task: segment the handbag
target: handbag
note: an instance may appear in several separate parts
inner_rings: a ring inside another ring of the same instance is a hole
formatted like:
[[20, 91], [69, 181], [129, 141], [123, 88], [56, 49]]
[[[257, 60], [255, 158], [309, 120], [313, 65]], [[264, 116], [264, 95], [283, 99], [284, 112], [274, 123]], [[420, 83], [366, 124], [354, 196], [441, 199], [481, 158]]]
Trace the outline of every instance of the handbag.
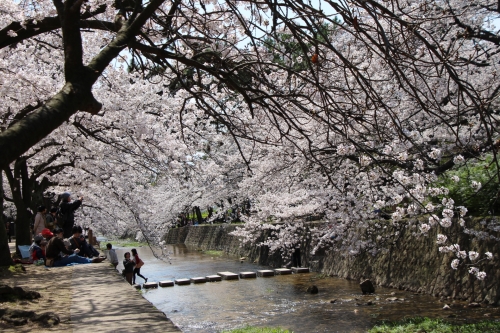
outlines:
[[136, 265], [135, 268], [141, 268], [144, 264], [145, 263], [141, 260], [143, 259], [139, 259], [139, 261]]

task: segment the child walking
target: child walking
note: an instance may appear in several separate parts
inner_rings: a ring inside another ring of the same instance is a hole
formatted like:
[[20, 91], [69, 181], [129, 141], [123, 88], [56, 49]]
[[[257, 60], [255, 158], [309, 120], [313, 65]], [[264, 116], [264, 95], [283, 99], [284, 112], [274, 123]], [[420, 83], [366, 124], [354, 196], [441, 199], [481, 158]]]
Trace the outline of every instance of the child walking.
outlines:
[[133, 256], [133, 260], [135, 263], [135, 267], [133, 273], [133, 280], [132, 284], [135, 284], [136, 275], [140, 276], [142, 278], [147, 282], [148, 279], [142, 275], [140, 273], [140, 269], [144, 264], [144, 263], [139, 257], [136, 249], [132, 249], [131, 251]]

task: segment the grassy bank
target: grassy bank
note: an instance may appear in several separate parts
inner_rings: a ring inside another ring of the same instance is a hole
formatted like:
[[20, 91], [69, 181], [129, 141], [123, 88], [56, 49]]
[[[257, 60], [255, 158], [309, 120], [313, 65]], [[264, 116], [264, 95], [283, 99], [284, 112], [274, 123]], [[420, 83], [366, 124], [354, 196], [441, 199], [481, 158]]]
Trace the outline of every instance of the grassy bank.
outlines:
[[500, 322], [496, 321], [485, 321], [473, 324], [451, 324], [438, 319], [420, 318], [413, 318], [402, 321], [389, 323], [376, 326], [367, 332], [372, 333], [410, 333], [414, 332], [443, 333], [487, 333], [500, 332]]
[[228, 331], [224, 331], [221, 333], [294, 333], [288, 330], [284, 330], [280, 328], [272, 328], [266, 327], [264, 328], [249, 326], [246, 327], [237, 329], [230, 330]]
[[106, 242], [101, 242], [100, 244], [100, 248], [102, 249], [106, 249], [106, 245], [107, 243], [111, 243], [115, 248], [115, 246], [122, 247], [139, 247], [148, 246], [148, 244], [144, 242], [140, 242], [130, 239], [125, 239], [121, 240], [109, 240]]

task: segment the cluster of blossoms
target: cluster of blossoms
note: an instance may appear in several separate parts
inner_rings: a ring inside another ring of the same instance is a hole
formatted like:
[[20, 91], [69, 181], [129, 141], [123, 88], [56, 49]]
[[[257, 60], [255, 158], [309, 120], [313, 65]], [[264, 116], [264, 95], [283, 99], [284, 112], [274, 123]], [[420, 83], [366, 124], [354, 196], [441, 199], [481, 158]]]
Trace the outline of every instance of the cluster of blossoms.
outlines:
[[[498, 89], [497, 73], [491, 69], [500, 61], [500, 52], [479, 51], [477, 45], [498, 46], [483, 38], [491, 28], [483, 24], [499, 17], [489, 9], [495, 1], [463, 0], [431, 3], [427, 0], [378, 2], [374, 6], [362, 0], [348, 0], [324, 4], [333, 15], [323, 16], [322, 12], [291, 0], [283, 1], [288, 14], [278, 16], [265, 2], [253, 2], [197, 1], [147, 1], [148, 13], [153, 13], [134, 34], [135, 38], [119, 45], [121, 21], [137, 17], [126, 8], [116, 8], [120, 2], [105, 0], [86, 1], [78, 16], [82, 43], [72, 48], [59, 36], [69, 27], [45, 25], [59, 14], [52, 0], [1, 1], [0, 70], [0, 137], [2, 144], [16, 147], [12, 126], [23, 122], [26, 114], [45, 115], [44, 101], [64, 100], [66, 91], [76, 91], [65, 81], [74, 64], [82, 64], [81, 72], [98, 76], [88, 94], [92, 99], [71, 111], [61, 107], [59, 125], [48, 121], [38, 127], [52, 127], [52, 133], [17, 155], [25, 154], [5, 172], [9, 182], [3, 184], [10, 199], [20, 192], [15, 176], [26, 159], [26, 173], [47, 191], [61, 192], [69, 188], [89, 198], [80, 219], [104, 232], [122, 236], [138, 232], [150, 242], [158, 243], [180, 214], [192, 209], [217, 210], [212, 220], [247, 205], [245, 225], [234, 233], [244, 241], [255, 243], [260, 232], [272, 233], [262, 244], [287, 256], [301, 239], [304, 218], [319, 217], [324, 222], [310, 231], [316, 248], [335, 246], [341, 252], [357, 254], [367, 251], [375, 255], [399, 238], [402, 228], [414, 228], [425, 234], [436, 228], [450, 228], [459, 215], [458, 225], [465, 228], [466, 207], [456, 206], [448, 187], [439, 185], [439, 176], [454, 167], [467, 167], [467, 159], [481, 158], [492, 151], [499, 136], [496, 112], [489, 112], [490, 123], [483, 120], [484, 107], [498, 108]], [[458, 255], [451, 265], [456, 269], [462, 260], [479, 261], [477, 255], [446, 244], [453, 237], [439, 234], [440, 251]], [[316, 45], [314, 54], [303, 54], [304, 47], [290, 53], [292, 45]], [[421, 214], [432, 214], [426, 223], [414, 223], [407, 220]], [[474, 192], [481, 191], [482, 183], [477, 178], [469, 183]], [[64, 51], [83, 49], [71, 63], [64, 62], [73, 55]], [[485, 273], [475, 269], [470, 272], [481, 280]], [[15, 202], [17, 212], [26, 210], [22, 202]], [[83, 110], [88, 105], [103, 104], [96, 110]], [[390, 41], [391, 57], [386, 52], [386, 41]], [[431, 39], [439, 41], [439, 45], [428, 45]], [[114, 59], [97, 66], [102, 59]]]

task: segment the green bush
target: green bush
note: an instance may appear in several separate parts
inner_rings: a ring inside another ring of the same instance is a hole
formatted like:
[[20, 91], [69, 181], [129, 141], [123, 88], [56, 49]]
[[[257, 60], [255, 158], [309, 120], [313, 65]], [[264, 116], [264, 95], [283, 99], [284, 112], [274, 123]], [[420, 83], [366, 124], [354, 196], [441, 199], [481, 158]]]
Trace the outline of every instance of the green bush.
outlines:
[[[449, 189], [449, 195], [455, 202], [455, 206], [465, 206], [468, 210], [468, 215], [478, 216], [497, 215], [500, 213], [495, 207], [500, 207], [499, 188], [499, 181], [497, 175], [497, 167], [493, 160], [491, 155], [482, 160], [471, 161], [455, 169], [450, 170], [441, 176], [439, 181], [434, 185], [438, 187], [442, 186]], [[480, 190], [476, 191], [471, 186], [472, 181], [480, 182], [482, 186]], [[458, 175], [460, 181], [456, 182], [451, 178]]]

